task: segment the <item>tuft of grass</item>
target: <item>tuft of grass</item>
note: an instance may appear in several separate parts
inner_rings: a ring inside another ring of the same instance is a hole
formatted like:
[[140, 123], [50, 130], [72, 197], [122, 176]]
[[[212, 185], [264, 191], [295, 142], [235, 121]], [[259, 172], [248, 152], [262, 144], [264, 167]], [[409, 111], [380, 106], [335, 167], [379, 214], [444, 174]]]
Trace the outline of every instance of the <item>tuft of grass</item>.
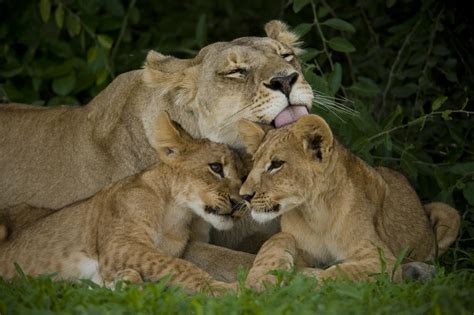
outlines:
[[114, 290], [99, 286], [87, 281], [72, 283], [65, 281], [53, 281], [49, 276], [31, 277], [21, 277], [8, 281], [0, 278], [0, 311], [1, 315], [14, 314], [160, 314], [272, 314], [442, 314], [472, 314], [474, 310], [474, 274], [464, 271], [445, 274], [440, 269], [435, 279], [424, 283], [414, 282], [392, 283], [388, 275], [377, 277], [374, 282], [328, 281], [318, 286], [317, 280], [293, 273], [282, 273], [284, 286], [271, 286], [261, 293], [241, 286], [239, 293], [230, 293], [222, 297], [210, 297], [203, 294], [189, 295], [179, 288], [167, 286], [165, 281], [140, 285], [119, 286]]

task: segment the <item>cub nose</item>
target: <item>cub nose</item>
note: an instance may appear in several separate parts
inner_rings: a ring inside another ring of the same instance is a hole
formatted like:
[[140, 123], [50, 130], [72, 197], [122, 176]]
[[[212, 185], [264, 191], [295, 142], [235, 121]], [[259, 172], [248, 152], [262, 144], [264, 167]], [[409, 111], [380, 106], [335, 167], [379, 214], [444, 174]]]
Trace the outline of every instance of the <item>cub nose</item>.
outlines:
[[287, 76], [278, 76], [271, 79], [269, 84], [265, 85], [269, 88], [273, 90], [278, 90], [280, 91], [288, 98], [290, 94], [292, 87], [297, 80], [299, 75], [297, 75], [299, 74], [295, 72]]

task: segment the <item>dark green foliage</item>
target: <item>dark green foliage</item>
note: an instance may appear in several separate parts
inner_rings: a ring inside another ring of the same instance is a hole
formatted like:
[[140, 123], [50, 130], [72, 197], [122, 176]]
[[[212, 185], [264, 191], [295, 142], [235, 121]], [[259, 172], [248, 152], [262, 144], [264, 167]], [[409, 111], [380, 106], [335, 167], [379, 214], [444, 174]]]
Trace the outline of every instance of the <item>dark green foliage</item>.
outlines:
[[[24, 102], [44, 106], [86, 103], [120, 73], [140, 67], [149, 48], [182, 57], [191, 57], [203, 46], [209, 43], [249, 35], [263, 35], [263, 24], [270, 19], [283, 19], [304, 37], [306, 52], [302, 57], [305, 75], [318, 95], [314, 110], [329, 121], [339, 138], [371, 164], [391, 166], [407, 175], [424, 202], [439, 200], [455, 206], [463, 216], [462, 231], [459, 239], [442, 261], [448, 269], [473, 268], [474, 208], [473, 110], [469, 107], [474, 88], [473, 26], [469, 13], [474, 11], [471, 4], [431, 0], [343, 1], [310, 0], [250, 1], [211, 0], [187, 1], [162, 0], [158, 1], [82, 0], [30, 0], [26, 1], [0, 1], [0, 98], [4, 101]], [[344, 108], [336, 112], [334, 101], [353, 108], [356, 114]]]

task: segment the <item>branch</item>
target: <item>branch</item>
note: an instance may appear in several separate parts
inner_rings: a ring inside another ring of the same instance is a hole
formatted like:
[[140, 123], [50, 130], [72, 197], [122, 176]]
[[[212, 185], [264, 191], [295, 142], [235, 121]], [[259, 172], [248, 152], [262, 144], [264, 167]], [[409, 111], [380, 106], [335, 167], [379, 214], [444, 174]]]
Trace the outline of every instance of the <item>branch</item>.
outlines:
[[[120, 32], [115, 45], [114, 44], [113, 50], [111, 56], [111, 61], [114, 66], [115, 64], [115, 59], [118, 51], [118, 47], [119, 47], [124, 35], [128, 22], [131, 10], [135, 5], [136, 4], [136, 0], [132, 0], [130, 3], [126, 13], [122, 21]], [[115, 77], [115, 69], [113, 69], [112, 73], [112, 77]]]
[[413, 35], [414, 34], [421, 23], [423, 19], [421, 17], [408, 34], [405, 39], [402, 45], [397, 54], [397, 56], [391, 68], [386, 86], [383, 92], [382, 111], [385, 109], [386, 105], [386, 98], [389, 91], [391, 87], [394, 74], [395, 74], [395, 70], [397, 67], [400, 61], [402, 53], [410, 42]]
[[331, 56], [327, 48], [327, 44], [326, 43], [327, 41], [321, 29], [319, 21], [317, 16], [316, 7], [314, 1], [312, 0], [311, 3], [312, 10], [314, 18], [314, 23], [316, 26], [319, 34], [322, 40], [323, 46], [323, 50], [325, 53], [329, 62], [331, 69], [332, 72], [334, 69], [334, 65], [332, 61]]

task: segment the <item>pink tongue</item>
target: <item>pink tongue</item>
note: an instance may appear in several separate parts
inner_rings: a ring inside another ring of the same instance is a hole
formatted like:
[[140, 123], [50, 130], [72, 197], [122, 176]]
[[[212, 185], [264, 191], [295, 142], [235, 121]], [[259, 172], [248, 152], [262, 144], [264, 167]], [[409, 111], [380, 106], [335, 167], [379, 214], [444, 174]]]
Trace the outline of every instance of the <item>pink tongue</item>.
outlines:
[[275, 127], [279, 128], [285, 125], [292, 123], [296, 121], [301, 117], [308, 114], [308, 111], [306, 106], [288, 106], [277, 115], [274, 121], [275, 123]]

